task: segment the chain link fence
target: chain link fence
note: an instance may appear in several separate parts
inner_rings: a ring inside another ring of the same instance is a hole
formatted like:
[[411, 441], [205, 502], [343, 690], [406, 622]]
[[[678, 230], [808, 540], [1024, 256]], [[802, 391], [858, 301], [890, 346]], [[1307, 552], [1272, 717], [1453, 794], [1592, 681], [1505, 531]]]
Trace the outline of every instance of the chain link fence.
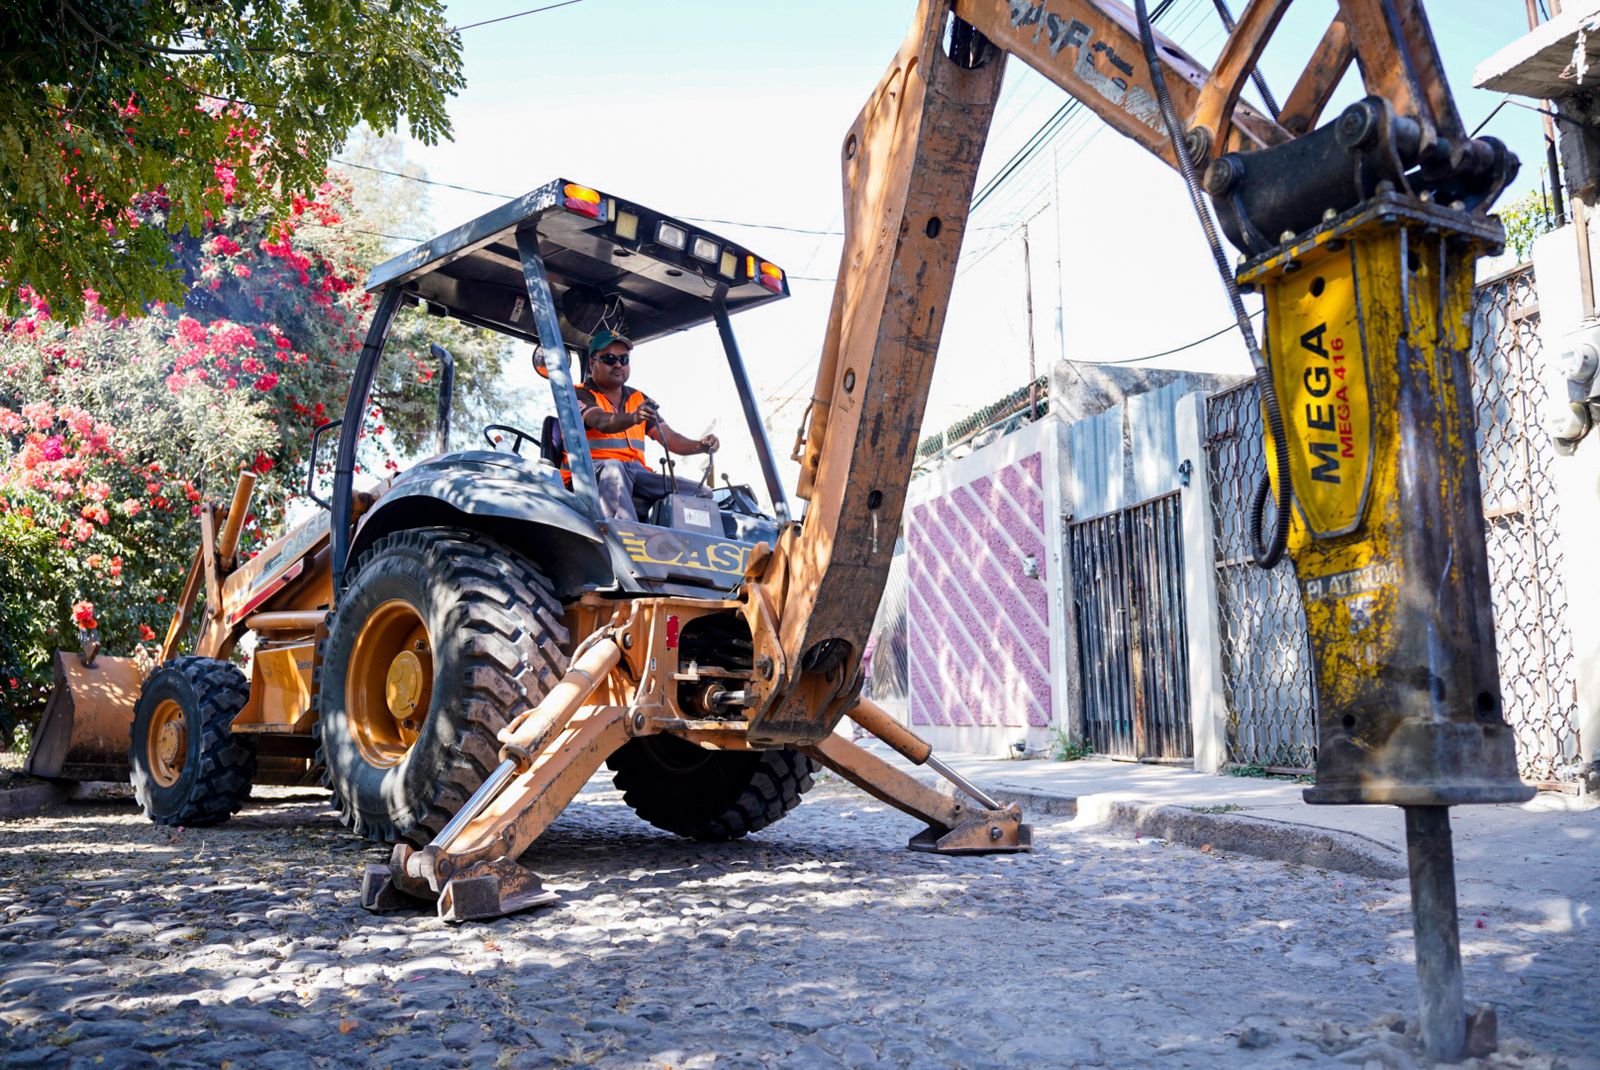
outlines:
[[1272, 571], [1258, 569], [1253, 559], [1249, 529], [1250, 500], [1266, 468], [1262, 447], [1262, 420], [1256, 385], [1251, 381], [1206, 399], [1207, 458], [1214, 525], [1216, 581], [1224, 689], [1227, 700], [1227, 762], [1297, 772], [1311, 769], [1315, 759], [1316, 733], [1314, 689], [1303, 607], [1291, 564], [1286, 556]]
[[1525, 779], [1542, 782], [1563, 779], [1578, 756], [1577, 697], [1571, 636], [1566, 622], [1567, 594], [1562, 578], [1563, 557], [1555, 537], [1560, 509], [1552, 469], [1554, 450], [1542, 426], [1542, 403], [1546, 393], [1538, 373], [1541, 351], [1537, 294], [1532, 269], [1525, 267], [1485, 281], [1478, 288], [1473, 327], [1474, 396], [1497, 646], [1505, 714], [1517, 737], [1519, 770]]
[[[1519, 771], [1526, 780], [1544, 782], [1565, 779], [1578, 754], [1577, 697], [1561, 553], [1554, 537], [1559, 509], [1551, 467], [1553, 448], [1540, 428], [1539, 317], [1532, 269], [1525, 266], [1480, 284], [1474, 312], [1473, 384], [1498, 653], [1505, 713], [1517, 736]], [[1248, 523], [1251, 496], [1264, 468], [1259, 397], [1254, 382], [1207, 398], [1207, 445], [1214, 527], [1224, 689], [1228, 706], [1227, 761], [1300, 772], [1314, 766], [1316, 734], [1314, 686], [1300, 595], [1287, 559], [1269, 573], [1256, 568], [1251, 558]]]

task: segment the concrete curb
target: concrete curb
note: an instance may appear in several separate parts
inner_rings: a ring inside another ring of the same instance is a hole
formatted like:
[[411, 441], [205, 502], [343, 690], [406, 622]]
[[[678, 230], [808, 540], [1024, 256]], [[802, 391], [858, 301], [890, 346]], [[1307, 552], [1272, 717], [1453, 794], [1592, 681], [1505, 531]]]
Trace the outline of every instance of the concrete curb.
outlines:
[[[1026, 818], [1037, 815], [1070, 817], [1078, 828], [1107, 828], [1162, 839], [1196, 848], [1210, 845], [1213, 849], [1381, 879], [1401, 879], [1408, 875], [1405, 857], [1390, 845], [1361, 835], [1316, 826], [1233, 813], [1223, 814], [1207, 813], [1184, 805], [1139, 803], [1108, 795], [1073, 796], [979, 783], [979, 787], [1000, 802], [1018, 804]], [[949, 783], [918, 771], [918, 776], [947, 793], [952, 790]]]
[[70, 795], [69, 785], [62, 783], [44, 783], [17, 788], [0, 790], [0, 820], [12, 819], [30, 815], [66, 799]]
[[1357, 834], [1283, 821], [1236, 814], [1213, 814], [1178, 805], [1149, 805], [1101, 796], [1079, 798], [1076, 824], [1086, 827], [1107, 826], [1197, 847], [1209, 845], [1214, 849], [1381, 879], [1401, 879], [1408, 875], [1404, 857], [1393, 847]]

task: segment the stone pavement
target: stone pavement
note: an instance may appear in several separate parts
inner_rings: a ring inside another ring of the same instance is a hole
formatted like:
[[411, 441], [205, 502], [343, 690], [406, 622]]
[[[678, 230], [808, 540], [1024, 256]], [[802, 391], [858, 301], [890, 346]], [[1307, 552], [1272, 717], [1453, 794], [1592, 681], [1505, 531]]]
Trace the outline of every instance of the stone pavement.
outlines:
[[[791, 816], [747, 840], [725, 845], [690, 844], [640, 824], [600, 776], [525, 857], [564, 898], [555, 907], [486, 924], [446, 926], [430, 915], [368, 916], [356, 901], [360, 866], [386, 854], [337, 828], [323, 793], [266, 788], [235, 820], [212, 830], [153, 827], [128, 802], [68, 803], [0, 824], [0, 1066], [24, 1067], [397, 1068], [594, 1066], [616, 1070], [784, 1067], [1352, 1067], [1403, 1070], [1418, 1066], [1408, 897], [1404, 880], [1347, 874], [1181, 843], [1040, 812], [1033, 854], [949, 859], [904, 851], [915, 822], [827, 777]], [[1463, 934], [1468, 1001], [1493, 1003], [1501, 1017], [1501, 1051], [1463, 1067], [1597, 1070], [1596, 947], [1588, 905], [1563, 922], [1537, 904], [1470, 907]], [[1092, 768], [1020, 762], [1004, 779], [1090, 775]], [[1101, 771], [1128, 778], [1148, 772], [1126, 767]], [[1274, 788], [1245, 782], [1242, 798]]]

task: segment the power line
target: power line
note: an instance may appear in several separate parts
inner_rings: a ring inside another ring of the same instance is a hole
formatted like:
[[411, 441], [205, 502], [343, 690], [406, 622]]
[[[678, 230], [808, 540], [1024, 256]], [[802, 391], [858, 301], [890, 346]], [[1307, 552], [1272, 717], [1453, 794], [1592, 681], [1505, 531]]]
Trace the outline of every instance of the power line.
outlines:
[[[1085, 360], [1077, 362], [1088, 365], [1119, 365], [1136, 363], [1168, 356], [1188, 350], [1228, 333], [1238, 329], [1238, 323], [1231, 322], [1226, 326], [1211, 333], [1178, 346], [1166, 350], [1141, 356], [1106, 360]], [[1251, 318], [1262, 315], [1262, 309], [1250, 314]]]
[[[483, 189], [473, 186], [459, 186], [453, 182], [441, 182], [437, 179], [423, 178], [417, 174], [407, 174], [403, 171], [394, 171], [365, 163], [356, 163], [352, 160], [327, 160], [345, 168], [356, 168], [361, 171], [372, 171], [409, 182], [418, 182], [424, 186], [440, 186], [467, 194], [476, 194], [480, 197], [493, 197], [497, 200], [515, 200], [516, 194], [497, 194], [493, 190]], [[785, 230], [791, 234], [820, 234], [826, 237], [846, 234], [841, 230], [817, 230], [812, 227], [792, 227], [776, 222], [745, 222], [740, 219], [713, 219], [708, 216], [679, 216], [689, 222], [709, 222], [724, 227], [754, 227], [759, 230]]]
[[441, 181], [408, 174], [394, 170], [338, 159], [332, 159], [328, 162], [337, 165], [382, 174], [422, 184], [454, 189], [459, 191], [506, 200], [514, 199], [514, 195], [505, 194]]
[[458, 33], [465, 30], [473, 29], [564, 7], [581, 2], [581, 0], [561, 0], [563, 1], [474, 23], [453, 27], [452, 31]]

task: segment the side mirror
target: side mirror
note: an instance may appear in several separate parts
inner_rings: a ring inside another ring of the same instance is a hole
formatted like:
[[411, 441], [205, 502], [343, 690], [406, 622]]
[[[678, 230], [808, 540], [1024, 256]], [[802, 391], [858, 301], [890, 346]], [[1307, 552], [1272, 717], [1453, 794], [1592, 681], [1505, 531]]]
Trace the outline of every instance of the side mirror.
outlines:
[[439, 453], [447, 453], [450, 422], [453, 402], [454, 368], [453, 355], [445, 348], [437, 344], [430, 344], [430, 353], [440, 366], [440, 379], [436, 429], [437, 449]]
[[330, 502], [317, 496], [314, 491], [315, 480], [317, 471], [317, 459], [320, 442], [325, 433], [343, 424], [342, 418], [325, 422], [315, 428], [312, 435], [311, 446], [308, 464], [308, 472], [306, 488], [306, 496], [322, 507], [331, 511], [332, 507]]

